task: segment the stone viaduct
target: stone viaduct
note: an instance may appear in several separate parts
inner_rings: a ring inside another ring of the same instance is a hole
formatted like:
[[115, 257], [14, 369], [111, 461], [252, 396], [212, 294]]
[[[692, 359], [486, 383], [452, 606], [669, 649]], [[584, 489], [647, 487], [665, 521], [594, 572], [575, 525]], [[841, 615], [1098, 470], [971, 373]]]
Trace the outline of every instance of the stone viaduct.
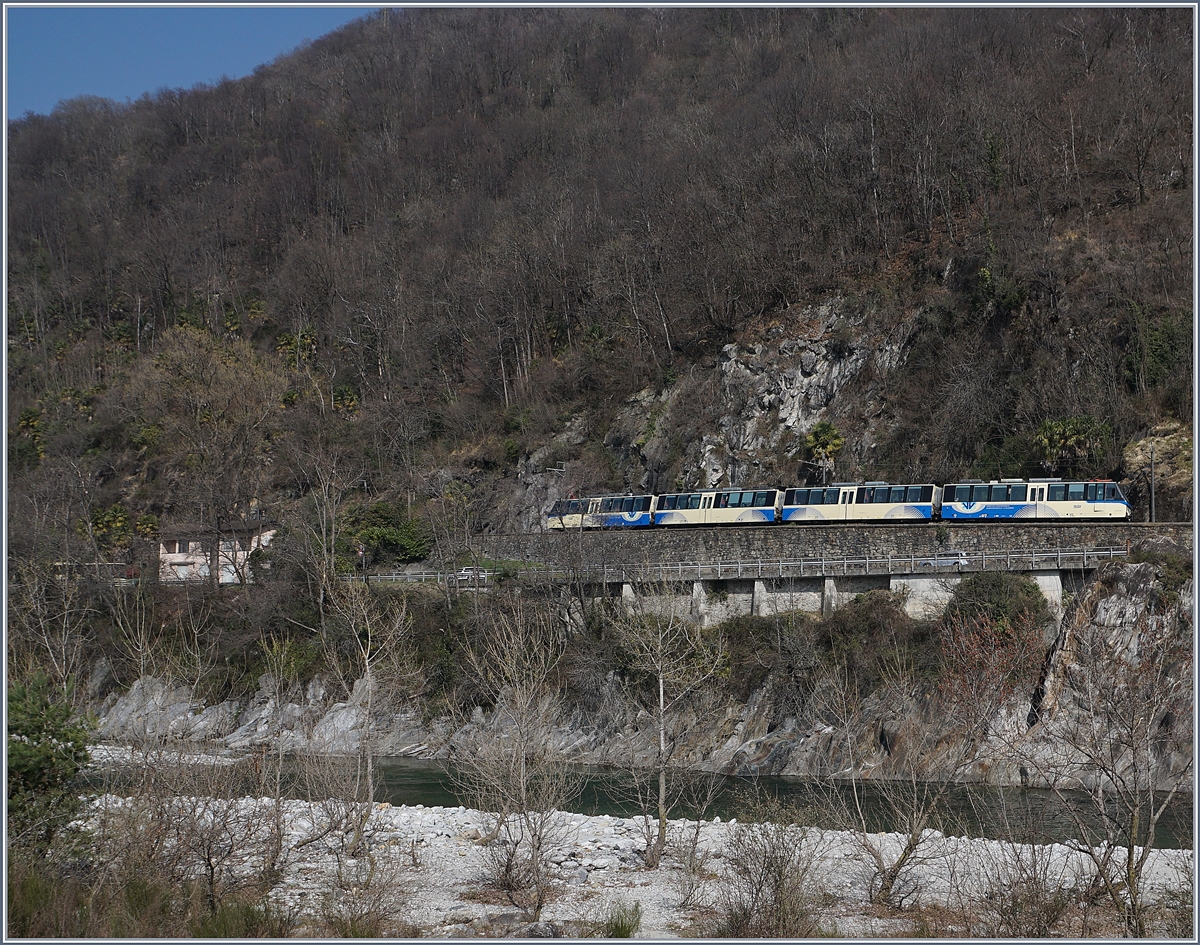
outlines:
[[1027, 573], [1038, 583], [1056, 615], [1061, 614], [1064, 596], [1080, 589], [1093, 569], [1148, 540], [1163, 540], [1192, 553], [1192, 523], [1038, 523], [924, 523], [913, 525], [866, 525], [858, 524], [590, 531], [480, 536], [473, 540], [473, 552], [492, 568], [517, 572], [524, 581], [572, 587], [580, 599], [617, 597], [653, 610], [686, 608], [691, 617], [707, 625], [740, 615], [768, 616], [786, 611], [828, 612], [857, 595], [876, 588], [903, 592], [908, 613], [925, 618], [940, 614], [963, 575], [984, 569]]

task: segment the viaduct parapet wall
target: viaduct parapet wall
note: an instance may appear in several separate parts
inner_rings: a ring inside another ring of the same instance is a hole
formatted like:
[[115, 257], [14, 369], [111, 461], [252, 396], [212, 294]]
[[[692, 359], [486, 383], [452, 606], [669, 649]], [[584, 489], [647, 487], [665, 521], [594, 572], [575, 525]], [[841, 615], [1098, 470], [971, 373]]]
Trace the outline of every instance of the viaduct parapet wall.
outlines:
[[477, 554], [498, 561], [539, 562], [564, 566], [612, 566], [694, 562], [710, 563], [828, 557], [937, 556], [952, 552], [1046, 551], [1119, 547], [1156, 538], [1193, 550], [1193, 523], [1073, 524], [1044, 523], [1028, 524], [974, 524], [924, 523], [916, 525], [833, 524], [829, 525], [633, 529], [478, 536], [472, 543]]

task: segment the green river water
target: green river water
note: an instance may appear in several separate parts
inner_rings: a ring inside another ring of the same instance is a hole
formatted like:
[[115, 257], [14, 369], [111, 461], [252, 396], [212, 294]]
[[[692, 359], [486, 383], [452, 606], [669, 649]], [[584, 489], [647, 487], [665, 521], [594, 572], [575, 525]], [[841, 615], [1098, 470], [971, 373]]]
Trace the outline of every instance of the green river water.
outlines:
[[[1024, 842], [1063, 841], [1077, 837], [1076, 821], [1062, 799], [1047, 789], [952, 786], [948, 789], [935, 827], [948, 835], [1015, 839]], [[756, 793], [771, 794], [799, 806], [816, 826], [833, 827], [839, 826], [821, 814], [827, 790], [802, 779], [773, 776], [751, 778], [719, 777], [720, 794], [707, 810], [698, 811], [683, 803], [672, 813], [672, 817], [744, 817]], [[453, 775], [444, 765], [434, 761], [390, 758], [377, 762], [378, 798], [396, 805], [460, 806]], [[638, 812], [630, 777], [622, 772], [582, 770], [583, 789], [572, 810], [578, 814], [628, 816]], [[1155, 846], [1168, 848], [1193, 848], [1193, 798], [1189, 795], [1172, 803], [1156, 830]], [[886, 787], [872, 782], [860, 782], [857, 789], [869, 828], [880, 833], [897, 829], [892, 805], [885, 796]], [[1085, 822], [1095, 822], [1089, 797], [1070, 793], [1067, 800], [1083, 813]], [[836, 788], [844, 800], [853, 804], [852, 786], [844, 783]]]

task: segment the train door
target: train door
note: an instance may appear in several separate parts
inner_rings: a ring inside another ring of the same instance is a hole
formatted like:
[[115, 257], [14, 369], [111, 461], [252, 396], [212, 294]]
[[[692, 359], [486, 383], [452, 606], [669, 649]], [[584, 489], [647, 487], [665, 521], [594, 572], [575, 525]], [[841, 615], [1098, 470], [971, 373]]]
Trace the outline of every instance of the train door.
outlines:
[[840, 497], [841, 513], [840, 518], [847, 520], [853, 517], [854, 510], [848, 507], [854, 504], [856, 491], [856, 487], [842, 488]]
[[702, 512], [701, 519], [705, 524], [709, 524], [711, 518], [710, 511], [713, 507], [714, 499], [714, 495], [710, 494], [703, 497], [701, 503], [701, 510]]

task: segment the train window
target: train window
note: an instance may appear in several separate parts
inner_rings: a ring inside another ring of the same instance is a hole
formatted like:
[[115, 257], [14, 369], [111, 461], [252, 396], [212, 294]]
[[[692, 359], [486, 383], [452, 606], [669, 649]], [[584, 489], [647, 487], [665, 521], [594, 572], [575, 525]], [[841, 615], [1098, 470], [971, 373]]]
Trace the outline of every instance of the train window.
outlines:
[[1086, 501], [1096, 501], [1097, 497], [1098, 487], [1096, 483], [1089, 483], [1086, 487]]
[[889, 501], [890, 491], [890, 487], [877, 487], [874, 491], [873, 503], [885, 503]]
[[809, 489], [797, 489], [790, 492], [792, 497], [788, 504], [799, 505], [806, 505], [809, 501]]
[[1015, 484], [1011, 486], [1010, 495], [1010, 500], [1015, 501], [1023, 502], [1026, 500], [1028, 487], [1026, 484]]
[[1067, 488], [1065, 484], [1053, 484], [1049, 486], [1049, 501], [1064, 501], [1066, 497]]
[[838, 504], [840, 492], [840, 489], [836, 488], [825, 489], [824, 500], [824, 504], [829, 505], [834, 505]]
[[990, 491], [990, 501], [997, 502], [1003, 502], [1008, 500], [1008, 494], [1009, 488], [1007, 484], [992, 485]]
[[917, 502], [921, 500], [921, 492], [922, 490], [920, 486], [908, 486], [906, 492], [906, 502]]
[[868, 503], [871, 502], [871, 497], [872, 489], [864, 488], [859, 488], [857, 494], [857, 500], [858, 504]]
[[985, 485], [976, 485], [971, 488], [971, 501], [976, 502], [984, 502], [988, 501], [989, 491], [989, 486]]
[[676, 507], [677, 497], [672, 495], [670, 496], [665, 496], [660, 499], [659, 510], [674, 510]]
[[754, 497], [754, 505], [758, 507], [774, 506], [774, 493], [768, 492], [757, 492]]
[[701, 494], [694, 494], [689, 497], [688, 505], [688, 509], [699, 509], [701, 504]]
[[1104, 499], [1109, 500], [1114, 500], [1118, 498], [1117, 487], [1114, 483], [1105, 484]]
[[971, 487], [968, 485], [959, 485], [955, 487], [955, 497], [954, 501], [961, 502], [967, 502], [971, 501]]
[[934, 487], [931, 485], [926, 485], [921, 487], [920, 488], [920, 502], [932, 502]]
[[905, 500], [906, 488], [901, 486], [902, 487], [892, 487], [890, 490], [890, 502], [902, 502]]
[[554, 516], [563, 514], [564, 503], [561, 500], [554, 502], [548, 514]]
[[1067, 483], [1067, 497], [1068, 501], [1083, 501], [1085, 487], [1083, 483]]
[[633, 497], [627, 497], [622, 502], [621, 511], [625, 513], [632, 513], [634, 510], [634, 501]]

